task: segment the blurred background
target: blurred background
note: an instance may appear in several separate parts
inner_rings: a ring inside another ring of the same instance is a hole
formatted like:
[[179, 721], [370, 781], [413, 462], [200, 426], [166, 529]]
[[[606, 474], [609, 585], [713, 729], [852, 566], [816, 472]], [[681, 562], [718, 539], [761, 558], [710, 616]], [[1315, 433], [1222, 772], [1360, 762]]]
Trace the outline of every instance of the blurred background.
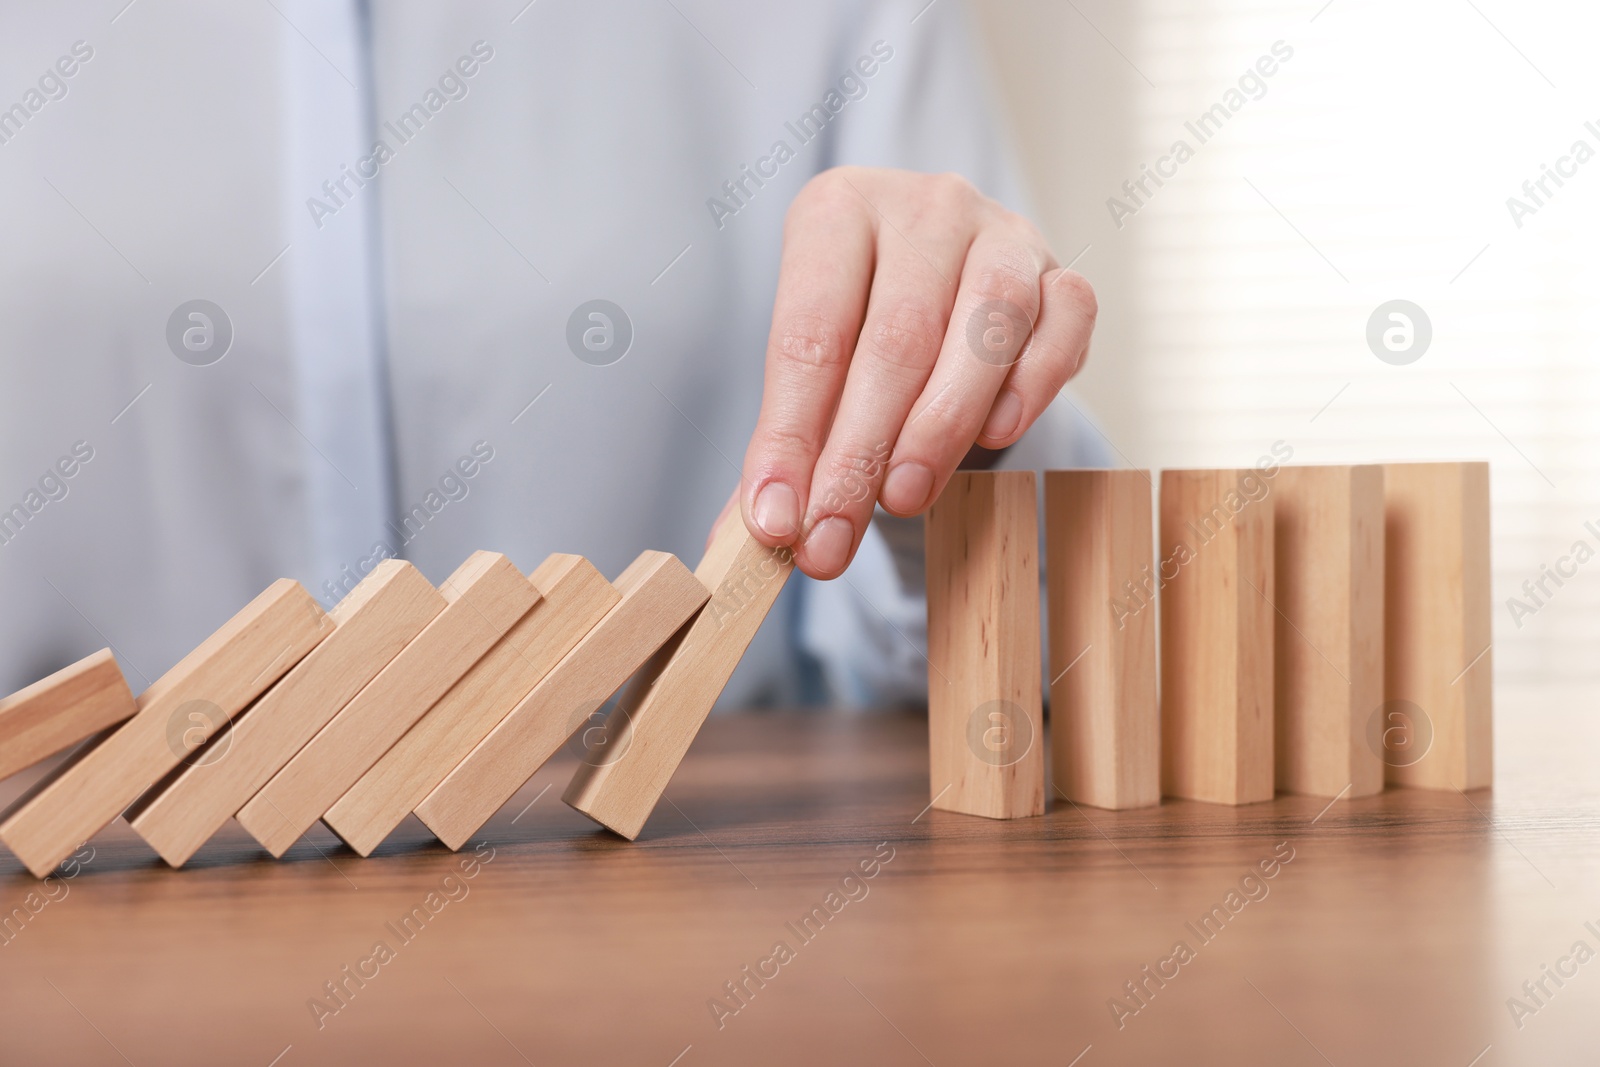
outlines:
[[[1485, 458], [1492, 464], [1495, 670], [1501, 685], [1589, 679], [1600, 669], [1600, 566], [1582, 566], [1539, 605], [1521, 589], [1583, 542], [1600, 549], [1586, 522], [1600, 517], [1600, 320], [1596, 300], [1600, 159], [1578, 164], [1574, 142], [1600, 152], [1595, 66], [1589, 52], [1600, 18], [1593, 5], [1565, 2], [1326, 0], [1015, 0], [974, 5], [1044, 227], [1060, 253], [1094, 281], [1101, 305], [1093, 358], [1071, 388], [1127, 463], [1141, 466], [1248, 465], [1280, 439], [1294, 447], [1294, 462], [1329, 463], [1409, 458]], [[1369, 316], [1391, 299], [1415, 302], [1431, 320], [1432, 344], [1412, 364], [1380, 361], [1365, 340]], [[1280, 42], [1294, 53], [1203, 145], [1188, 128]], [[1184, 139], [1195, 154], [1118, 226], [1106, 202], [1134, 203], [1121, 188]], [[1537, 204], [1522, 188], [1564, 158], [1569, 175]], [[1515, 618], [1506, 601], [1516, 595], [1537, 611]], [[1536, 210], [1512, 214], [1511, 196]]]

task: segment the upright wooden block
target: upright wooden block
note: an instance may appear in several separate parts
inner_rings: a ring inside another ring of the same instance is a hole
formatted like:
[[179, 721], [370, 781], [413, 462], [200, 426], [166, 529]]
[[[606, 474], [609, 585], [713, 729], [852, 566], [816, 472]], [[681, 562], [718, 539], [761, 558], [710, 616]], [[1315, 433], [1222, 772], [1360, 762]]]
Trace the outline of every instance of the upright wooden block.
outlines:
[[0, 817], [0, 838], [38, 877], [44, 877], [65, 857], [111, 820], [296, 664], [332, 630], [332, 624], [309, 594], [296, 582], [284, 578], [273, 584], [147, 689], [138, 700], [138, 712], [131, 719], [80, 750]]
[[300, 837], [535, 604], [539, 593], [504, 555], [482, 551], [474, 553], [441, 586], [446, 607], [236, 814], [239, 822], [274, 856], [280, 856]]
[[216, 759], [193, 761], [140, 799], [126, 814], [131, 825], [171, 866], [180, 866], [292, 758], [445, 607], [445, 600], [412, 564], [391, 558], [380, 563], [330, 613], [335, 629], [293, 669], [226, 728], [227, 735], [213, 740], [220, 753]]
[[1384, 477], [1381, 465], [1281, 467], [1273, 482], [1276, 628], [1275, 717], [1276, 787], [1279, 791], [1328, 797], [1369, 795], [1383, 790], [1383, 763], [1368, 737], [1368, 723], [1383, 700]]
[[554, 554], [532, 573], [530, 580], [542, 595], [540, 601], [324, 815], [324, 822], [360, 855], [369, 855], [441, 781], [455, 768], [622, 597], [585, 558], [576, 555]]
[[1142, 470], [1072, 470], [1045, 473], [1047, 569], [1051, 695], [1052, 764], [1056, 789], [1069, 800], [1102, 808], [1123, 810], [1160, 803], [1160, 735], [1156, 680], [1156, 576], [1153, 559], [1154, 530], [1150, 473]]
[[0, 780], [60, 752], [110, 726], [132, 717], [138, 708], [110, 649], [104, 648], [0, 701]]
[[646, 551], [615, 580], [622, 599], [472, 751], [416, 808], [417, 817], [448, 847], [458, 849], [542, 766], [561, 744], [700, 609], [710, 592], [677, 558], [666, 553]]
[[1491, 786], [1493, 761], [1489, 485], [1487, 463], [1386, 464], [1385, 712], [1377, 734], [1388, 739], [1386, 781], [1397, 785], [1436, 789], [1473, 789]]
[[1273, 505], [1270, 482], [1260, 471], [1248, 470], [1162, 471], [1158, 576], [1161, 580], [1162, 746], [1163, 792], [1168, 795], [1232, 805], [1272, 799], [1274, 792], [1274, 622]]
[[1036, 480], [1033, 472], [957, 472], [926, 516], [931, 795], [937, 808], [994, 818], [1040, 815], [1045, 810]]
[[581, 764], [562, 797], [566, 803], [629, 840], [636, 838], [793, 569], [791, 552], [766, 548], [750, 536], [736, 508], [722, 522], [694, 574], [713, 596], [682, 635], [664, 647], [631, 684], [609, 716], [604, 731], [615, 757]]

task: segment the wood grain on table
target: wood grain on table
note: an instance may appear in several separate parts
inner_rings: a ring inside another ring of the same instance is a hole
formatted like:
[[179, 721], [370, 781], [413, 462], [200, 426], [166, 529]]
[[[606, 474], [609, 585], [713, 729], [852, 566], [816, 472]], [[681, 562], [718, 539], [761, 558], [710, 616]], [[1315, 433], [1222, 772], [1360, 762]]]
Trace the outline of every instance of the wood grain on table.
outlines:
[[[1495, 791], [1394, 790], [1348, 802], [1296, 796], [1239, 808], [1183, 800], [1121, 813], [1057, 804], [1043, 817], [1002, 822], [928, 809], [926, 728], [919, 714], [742, 714], [712, 716], [637, 843], [621, 842], [557, 800], [576, 760], [564, 753], [544, 769], [458, 854], [447, 852], [410, 820], [368, 860], [356, 857], [320, 826], [275, 862], [233, 824], [173, 872], [121, 822], [97, 837], [65, 878], [41, 885], [10, 855], [0, 855], [0, 907], [13, 917], [0, 950], [0, 1062], [146, 1065], [408, 1063], [697, 1065], [768, 1063], [913, 1064], [1146, 1064], [1558, 1064], [1592, 1062], [1600, 995], [1600, 961], [1585, 962], [1517, 1028], [1506, 1002], [1582, 941], [1600, 947], [1600, 813], [1595, 692], [1502, 694]], [[1180, 940], [1193, 954], [1119, 1029], [1108, 1004], [1169, 959]], [[754, 991], [734, 1014], [725, 982]], [[0, 800], [27, 785], [27, 774], [0, 785]], [[342, 1005], [327, 994], [327, 982], [346, 984]], [[43, 904], [17, 927], [30, 893]]]

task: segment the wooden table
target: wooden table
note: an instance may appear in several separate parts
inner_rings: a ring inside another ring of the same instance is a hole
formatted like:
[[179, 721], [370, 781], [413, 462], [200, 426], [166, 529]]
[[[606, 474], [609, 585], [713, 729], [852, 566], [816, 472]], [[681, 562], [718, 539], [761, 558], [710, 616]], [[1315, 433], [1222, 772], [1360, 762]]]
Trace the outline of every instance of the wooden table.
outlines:
[[[1507, 1002], [1563, 959], [1577, 940], [1600, 952], [1599, 746], [1590, 693], [1501, 694], [1497, 790], [1466, 795], [1404, 791], [1338, 804], [1294, 796], [1236, 809], [1181, 801], [1122, 815], [1057, 803], [1045, 817], [1000, 823], [928, 810], [925, 727], [913, 716], [753, 714], [713, 718], [641, 839], [632, 845], [599, 831], [558, 801], [571, 761], [546, 768], [486, 829], [474, 878], [412, 821], [371, 859], [357, 859], [321, 828], [273, 863], [232, 824], [183, 871], [168, 870], [120, 823], [92, 842], [93, 856], [0, 949], [0, 1063], [79, 1064], [671, 1064], [1394, 1064], [1594, 1063], [1600, 1060], [1600, 959], [1559, 964], [1574, 973], [1517, 1026]], [[1167, 960], [1180, 940], [1192, 951], [1136, 1013], [1115, 1021], [1108, 1003]], [[0, 907], [11, 909], [42, 888], [9, 855], [0, 860]], [[1226, 914], [1227, 893], [1273, 853], [1293, 856], [1271, 879], [1247, 880], [1237, 914]], [[724, 987], [749, 965], [770, 975], [737, 1012]], [[1216, 904], [1227, 917], [1208, 942], [1189, 929]], [[808, 942], [791, 927], [817, 905], [827, 918]], [[420, 906], [414, 934], [395, 935], [401, 917]], [[325, 994], [325, 982], [345, 981], [343, 1005]], [[862, 879], [859, 863], [891, 856]], [[720, 1028], [707, 1002], [726, 1004]]]

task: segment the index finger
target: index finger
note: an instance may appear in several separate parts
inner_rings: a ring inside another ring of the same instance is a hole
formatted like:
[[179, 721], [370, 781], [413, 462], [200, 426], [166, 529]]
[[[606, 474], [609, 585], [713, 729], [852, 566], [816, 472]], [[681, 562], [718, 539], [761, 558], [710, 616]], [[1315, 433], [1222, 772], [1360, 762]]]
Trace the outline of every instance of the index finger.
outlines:
[[744, 460], [742, 506], [746, 524], [753, 537], [770, 547], [792, 544], [802, 532], [813, 472], [826, 439], [863, 319], [874, 259], [873, 224], [860, 198], [839, 182], [811, 182], [796, 199], [788, 214], [771, 332], [769, 336], [761, 411]]

